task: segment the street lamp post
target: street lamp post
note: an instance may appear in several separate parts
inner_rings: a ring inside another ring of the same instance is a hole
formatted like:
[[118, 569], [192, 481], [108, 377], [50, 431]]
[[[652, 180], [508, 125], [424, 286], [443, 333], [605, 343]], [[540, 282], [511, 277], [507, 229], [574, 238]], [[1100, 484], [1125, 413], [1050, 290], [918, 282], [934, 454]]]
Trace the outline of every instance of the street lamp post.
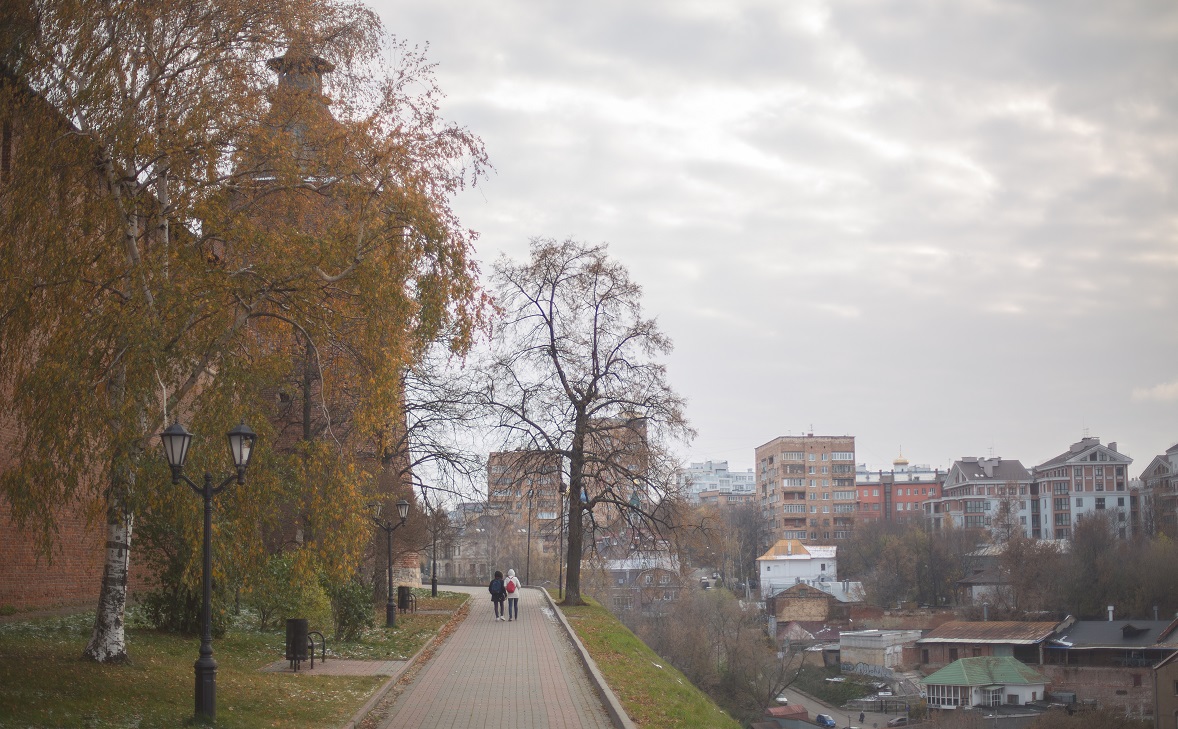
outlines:
[[380, 513], [382, 504], [378, 502], [370, 505], [375, 507], [376, 511], [372, 518], [374, 523], [386, 532], [387, 564], [387, 590], [386, 613], [386, 628], [395, 628], [396, 607], [392, 590], [393, 586], [392, 549], [392, 532], [406, 523], [409, 508], [409, 504], [406, 500], [402, 499], [396, 503], [399, 521], [394, 523], [380, 520]]
[[436, 505], [431, 510], [432, 532], [431, 585], [431, 597], [436, 597], [438, 592], [437, 567], [437, 534], [438, 526], [436, 516]]
[[528, 489], [528, 513], [527, 536], [527, 549], [525, 573], [525, 583], [531, 585], [530, 576], [531, 540], [532, 525], [533, 517], [533, 503], [534, 489]]
[[198, 658], [194, 665], [195, 683], [195, 716], [197, 720], [215, 722], [216, 708], [216, 679], [217, 665], [213, 657], [211, 630], [211, 540], [212, 499], [234, 481], [241, 485], [245, 483], [245, 475], [257, 438], [257, 434], [243, 422], [229, 431], [227, 436], [236, 472], [227, 477], [218, 486], [213, 486], [213, 476], [205, 472], [202, 486], [198, 486], [182, 472], [193, 435], [177, 421], [159, 435], [170, 468], [173, 486], [183, 481], [204, 500], [203, 543], [203, 580], [202, 585], [201, 644]]

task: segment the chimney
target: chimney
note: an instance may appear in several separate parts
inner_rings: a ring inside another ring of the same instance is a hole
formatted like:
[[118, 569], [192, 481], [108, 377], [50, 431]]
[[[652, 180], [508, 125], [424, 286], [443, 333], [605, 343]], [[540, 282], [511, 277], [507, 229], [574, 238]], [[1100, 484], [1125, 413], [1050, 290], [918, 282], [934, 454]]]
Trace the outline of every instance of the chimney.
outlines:
[[1115, 452], [1119, 452], [1117, 449], [1117, 442], [1110, 442], [1107, 447], [1111, 450]]
[[1114, 620], [1114, 606], [1110, 604], [1107, 608], [1108, 612], [1108, 621], [1111, 622]]

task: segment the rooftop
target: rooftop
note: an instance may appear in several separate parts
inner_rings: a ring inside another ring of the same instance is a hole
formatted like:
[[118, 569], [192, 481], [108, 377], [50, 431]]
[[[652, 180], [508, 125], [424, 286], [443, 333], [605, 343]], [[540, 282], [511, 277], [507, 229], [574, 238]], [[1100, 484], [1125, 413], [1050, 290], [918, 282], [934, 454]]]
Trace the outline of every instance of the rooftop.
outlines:
[[1082, 649], [1150, 647], [1159, 644], [1178, 645], [1178, 637], [1174, 633], [1174, 628], [1178, 626], [1178, 619], [1172, 620], [1125, 620], [1103, 621], [1077, 621], [1051, 642], [1057, 646], [1073, 649]]
[[780, 539], [764, 554], [757, 560], [822, 559], [835, 559], [837, 552], [837, 546], [826, 546], [804, 545], [801, 541], [794, 539]]
[[1012, 657], [985, 656], [960, 659], [954, 662], [920, 681], [921, 684], [968, 686], [1047, 684], [1046, 679], [1039, 673]]
[[995, 621], [950, 621], [936, 628], [918, 641], [918, 643], [991, 643], [1031, 645], [1044, 641], [1052, 635], [1057, 625], [1053, 622]]

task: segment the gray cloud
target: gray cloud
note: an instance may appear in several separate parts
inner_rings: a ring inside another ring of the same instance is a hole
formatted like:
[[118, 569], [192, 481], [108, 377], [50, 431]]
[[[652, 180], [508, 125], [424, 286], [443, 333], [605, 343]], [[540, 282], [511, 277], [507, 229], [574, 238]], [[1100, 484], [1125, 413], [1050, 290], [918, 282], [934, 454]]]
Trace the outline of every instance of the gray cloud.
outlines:
[[482, 256], [521, 255], [531, 234], [605, 241], [646, 288], [647, 306], [678, 344], [669, 366], [701, 435], [690, 454], [752, 465], [752, 448], [780, 434], [805, 430], [857, 434], [862, 459], [883, 466], [900, 448], [914, 461], [946, 466], [950, 458], [989, 451], [1035, 463], [1061, 451], [1086, 428], [1128, 450], [1142, 465], [1178, 438], [1172, 391], [1178, 376], [1178, 331], [1170, 320], [1176, 307], [1178, 151], [1178, 9], [1163, 3], [851, 0], [844, 2], [675, 2], [579, 5], [388, 0], [378, 6], [393, 33], [414, 42], [429, 42], [447, 100], [445, 114], [483, 136], [498, 172], [457, 204], [465, 222], [481, 232]]

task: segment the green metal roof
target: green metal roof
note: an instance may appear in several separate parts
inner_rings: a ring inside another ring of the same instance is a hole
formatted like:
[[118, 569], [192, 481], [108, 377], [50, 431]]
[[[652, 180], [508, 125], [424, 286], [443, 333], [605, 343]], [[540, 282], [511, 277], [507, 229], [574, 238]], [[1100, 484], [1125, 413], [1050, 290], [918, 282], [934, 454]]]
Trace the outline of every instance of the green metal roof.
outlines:
[[969, 686], [1046, 684], [1047, 680], [1039, 673], [1012, 657], [1007, 656], [997, 657], [996, 656], [962, 658], [921, 680], [922, 684]]

